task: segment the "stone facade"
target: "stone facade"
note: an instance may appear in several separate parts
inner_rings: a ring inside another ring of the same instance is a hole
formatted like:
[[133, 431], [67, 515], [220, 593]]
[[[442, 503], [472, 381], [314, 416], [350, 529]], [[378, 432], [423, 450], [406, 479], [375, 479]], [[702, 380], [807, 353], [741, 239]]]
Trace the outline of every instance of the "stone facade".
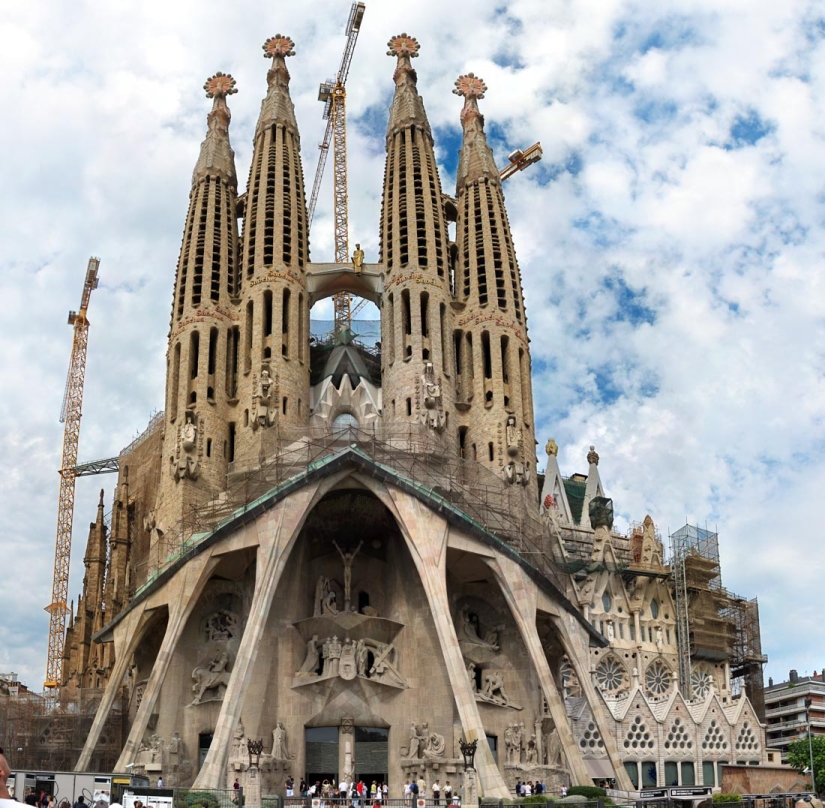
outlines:
[[[87, 687], [98, 659], [107, 687], [77, 768], [87, 767], [118, 692], [128, 690], [130, 731], [115, 768], [162, 775], [166, 785], [231, 786], [236, 777], [263, 794], [280, 791], [287, 776], [384, 778], [397, 798], [407, 777], [461, 781], [459, 739], [477, 740], [478, 793], [505, 798], [519, 779], [544, 780], [551, 789], [608, 777], [627, 790], [635, 782], [677, 780], [708, 778], [706, 762], [761, 759], [764, 747], [759, 720], [744, 693], [734, 698], [726, 659], [695, 659], [691, 699], [679, 693], [677, 627], [671, 575], [651, 518], [632, 537], [617, 535], [592, 448], [588, 474], [562, 479], [552, 440], [540, 497], [526, 312], [501, 184], [477, 106], [487, 87], [471, 73], [456, 81], [464, 135], [455, 200], [441, 191], [430, 128], [411, 65], [419, 44], [405, 33], [390, 40], [396, 89], [389, 117], [379, 264], [311, 264], [299, 142], [286, 65], [294, 44], [281, 34], [266, 41], [263, 52], [273, 60], [258, 124], [247, 191], [237, 196], [226, 96], [235, 91], [232, 77], [217, 73], [204, 85], [214, 104], [195, 174], [174, 293], [165, 414], [123, 458], [110, 537], [100, 512], [90, 534], [84, 606], [70, 631], [66, 669]], [[380, 356], [340, 335], [325, 346], [309, 343], [309, 306], [339, 290], [362, 294], [377, 302], [383, 319]], [[260, 767], [250, 772], [247, 739], [265, 741]], [[581, 477], [581, 503], [575, 508], [567, 489]], [[107, 540], [111, 567], [104, 587], [102, 573]], [[456, 243], [449, 241], [449, 221], [456, 221]]]

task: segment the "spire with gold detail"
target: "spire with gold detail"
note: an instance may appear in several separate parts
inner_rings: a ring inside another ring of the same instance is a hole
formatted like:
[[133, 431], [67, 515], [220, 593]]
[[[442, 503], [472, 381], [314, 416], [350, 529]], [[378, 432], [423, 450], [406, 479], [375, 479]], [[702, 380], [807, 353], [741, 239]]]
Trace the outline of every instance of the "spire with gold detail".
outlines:
[[269, 39], [262, 45], [264, 58], [272, 58], [272, 65], [267, 75], [268, 91], [262, 103], [256, 134], [266, 127], [276, 123], [290, 128], [297, 138], [298, 130], [293, 103], [289, 93], [290, 76], [285, 59], [295, 55], [294, 42], [287, 36], [277, 34]]
[[487, 88], [483, 80], [471, 73], [459, 77], [455, 83], [454, 94], [464, 97], [464, 106], [460, 115], [463, 131], [463, 140], [457, 172], [457, 195], [466, 184], [482, 178], [493, 181], [500, 185], [498, 170], [495, 163], [492, 151], [487, 142], [484, 130], [484, 117], [478, 109], [478, 100], [484, 98]]
[[226, 102], [226, 96], [237, 93], [236, 82], [232, 76], [218, 71], [214, 76], [210, 77], [204, 85], [207, 98], [213, 98], [213, 108], [207, 117], [208, 127], [206, 138], [202, 144], [199, 158], [193, 173], [193, 187], [200, 180], [209, 176], [218, 176], [237, 189], [237, 179], [234, 160], [234, 152], [230, 146], [228, 129], [231, 118], [231, 114]]
[[418, 56], [419, 44], [415, 38], [403, 33], [388, 40], [388, 54], [398, 59], [394, 73], [395, 91], [389, 115], [381, 222], [381, 260], [385, 270], [384, 293], [382, 299], [382, 384], [385, 416], [398, 421], [422, 423], [454, 444], [458, 436], [454, 429], [447, 430], [453, 407], [452, 318], [448, 234], [442, 190], [434, 152], [433, 139], [422, 100], [418, 94], [416, 73], [410, 61]]
[[397, 66], [393, 76], [396, 88], [390, 110], [387, 133], [389, 139], [395, 132], [407, 126], [416, 125], [431, 136], [431, 131], [422, 100], [417, 91], [417, 74], [411, 64], [411, 58], [418, 58], [420, 46], [416, 38], [403, 33], [389, 40], [387, 55], [397, 57]]

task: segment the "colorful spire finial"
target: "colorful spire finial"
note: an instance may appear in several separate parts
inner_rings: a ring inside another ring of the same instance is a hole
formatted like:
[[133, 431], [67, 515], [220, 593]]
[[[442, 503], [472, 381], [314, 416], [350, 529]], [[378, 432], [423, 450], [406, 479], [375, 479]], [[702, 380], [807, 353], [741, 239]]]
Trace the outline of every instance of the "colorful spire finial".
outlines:
[[224, 98], [229, 95], [237, 93], [236, 82], [232, 75], [219, 72], [207, 79], [203, 87], [206, 92], [206, 98]]
[[487, 87], [484, 81], [471, 72], [461, 76], [455, 81], [455, 88], [452, 92], [457, 95], [462, 96], [468, 101], [473, 98], [476, 99], [483, 99], [487, 90]]
[[420, 45], [417, 39], [405, 33], [402, 33], [391, 38], [388, 42], [388, 47], [387, 56], [408, 56], [411, 58], [415, 58], [419, 56]]
[[279, 34], [267, 39], [263, 46], [264, 58], [286, 57], [295, 55], [294, 47], [295, 43], [290, 37]]

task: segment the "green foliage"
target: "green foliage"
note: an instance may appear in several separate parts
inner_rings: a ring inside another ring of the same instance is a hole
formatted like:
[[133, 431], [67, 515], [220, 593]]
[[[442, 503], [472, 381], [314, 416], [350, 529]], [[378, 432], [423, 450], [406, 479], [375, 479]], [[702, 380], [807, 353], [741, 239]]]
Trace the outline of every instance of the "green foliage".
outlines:
[[[810, 759], [808, 737], [789, 743], [787, 759], [789, 764], [800, 772], [810, 767]], [[816, 778], [816, 792], [822, 792], [825, 788], [825, 736], [814, 736], [811, 740]]]
[[594, 801], [606, 796], [606, 791], [602, 788], [591, 786], [578, 786], [571, 786], [567, 791], [568, 796], [577, 795], [583, 796], [588, 800]]
[[736, 804], [742, 802], [742, 795], [735, 793], [715, 793], [712, 798], [713, 804]]
[[521, 799], [522, 804], [552, 805], [554, 801], [553, 795], [547, 794], [539, 794], [537, 795], [533, 795]]
[[219, 808], [219, 801], [217, 797], [213, 792], [200, 790], [191, 790], [193, 791], [179, 790], [176, 795], [176, 801], [175, 808], [202, 808], [203, 805], [206, 808]]

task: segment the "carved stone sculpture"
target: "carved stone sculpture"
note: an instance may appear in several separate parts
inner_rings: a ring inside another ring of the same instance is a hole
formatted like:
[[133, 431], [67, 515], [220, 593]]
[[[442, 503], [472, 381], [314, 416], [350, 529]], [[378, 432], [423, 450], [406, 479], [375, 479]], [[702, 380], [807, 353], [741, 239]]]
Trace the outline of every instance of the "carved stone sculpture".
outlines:
[[341, 558], [344, 565], [344, 611], [350, 611], [351, 592], [352, 570], [355, 558], [363, 545], [363, 541], [360, 542], [354, 551], [343, 551], [334, 539], [333, 543]]
[[215, 695], [211, 698], [222, 700], [224, 692], [229, 683], [230, 673], [227, 669], [230, 659], [228, 651], [223, 650], [214, 657], [207, 667], [196, 667], [193, 671], [191, 679], [195, 680], [192, 689], [195, 694], [192, 704], [195, 705], [199, 704], [204, 700], [204, 696], [210, 691], [214, 691]]
[[198, 436], [197, 416], [193, 410], [186, 410], [184, 423], [181, 429], [177, 461], [174, 474], [176, 481], [185, 478], [196, 480], [199, 475]]
[[338, 613], [336, 592], [331, 587], [329, 579], [322, 575], [317, 579], [315, 591], [313, 615], [317, 617], [326, 614], [337, 615]]
[[486, 671], [483, 675], [483, 688], [476, 693], [476, 700], [488, 703], [511, 708], [517, 710], [521, 710], [522, 708], [513, 703], [503, 687], [504, 682], [503, 675], [500, 671]]
[[273, 731], [273, 744], [271, 756], [273, 760], [288, 761], [294, 760], [296, 756], [294, 754], [290, 755], [287, 743], [287, 734], [282, 722], [278, 720], [276, 727]]
[[529, 765], [534, 766], [538, 765], [537, 744], [536, 734], [532, 734], [527, 743], [526, 754], [526, 763]]
[[515, 415], [509, 415], [506, 422], [506, 429], [507, 455], [512, 458], [516, 458], [520, 455], [522, 440], [522, 433], [517, 424]]
[[339, 675], [341, 656], [343, 647], [336, 634], [331, 640], [328, 647], [329, 669], [329, 674], [335, 676]]
[[263, 366], [260, 377], [257, 390], [257, 413], [254, 426], [267, 427], [272, 425], [277, 411], [274, 400], [274, 381], [271, 377], [268, 366]]
[[428, 759], [437, 759], [444, 758], [446, 753], [446, 741], [444, 736], [434, 731], [430, 733], [428, 723], [424, 722], [420, 727], [413, 721], [410, 730], [410, 740], [408, 745], [400, 750], [402, 758], [417, 760]]
[[352, 255], [352, 261], [356, 274], [360, 274], [362, 270], [365, 256], [365, 254], [359, 243], [356, 243], [356, 248]]
[[461, 611], [463, 640], [475, 645], [490, 649], [494, 651], [499, 651], [500, 647], [498, 643], [498, 629], [494, 628], [487, 632], [483, 639], [480, 635], [480, 629], [478, 616], [469, 609], [466, 608]]
[[424, 365], [424, 369], [421, 379], [421, 387], [423, 394], [424, 411], [418, 417], [422, 424], [440, 433], [446, 428], [446, 418], [443, 411], [442, 402], [441, 383], [440, 378], [436, 376], [433, 363], [428, 361]]
[[239, 636], [239, 632], [240, 622], [238, 616], [232, 612], [223, 610], [214, 613], [206, 620], [205, 627], [206, 634], [209, 641], [226, 641], [234, 639]]
[[307, 642], [307, 650], [305, 659], [303, 664], [298, 672], [298, 676], [312, 676], [316, 675], [319, 662], [318, 635], [314, 634]]

